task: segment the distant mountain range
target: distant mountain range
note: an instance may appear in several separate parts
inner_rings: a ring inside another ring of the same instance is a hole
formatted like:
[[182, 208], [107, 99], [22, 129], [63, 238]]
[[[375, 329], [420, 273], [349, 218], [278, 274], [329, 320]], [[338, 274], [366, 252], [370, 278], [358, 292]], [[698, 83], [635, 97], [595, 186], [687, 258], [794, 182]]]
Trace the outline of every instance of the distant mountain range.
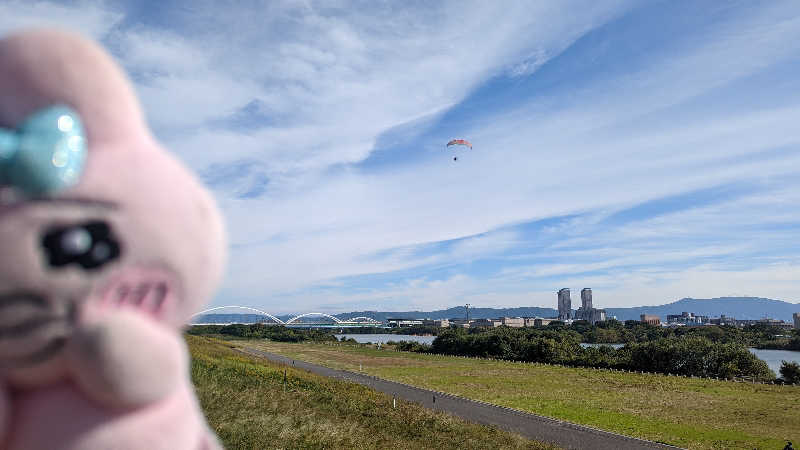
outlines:
[[685, 298], [668, 304], [656, 306], [647, 306], [627, 308], [606, 308], [607, 317], [616, 316], [618, 320], [638, 320], [641, 314], [652, 314], [659, 315], [664, 321], [669, 314], [679, 314], [683, 311], [705, 316], [717, 317], [723, 314], [738, 319], [756, 320], [766, 317], [792, 322], [792, 313], [800, 313], [800, 304], [791, 303], [779, 300], [755, 297], [719, 297], [721, 298], [701, 299]]
[[[377, 320], [384, 321], [389, 318], [441, 319], [466, 318], [465, 306], [459, 306], [446, 309], [427, 312], [419, 311], [398, 311], [392, 312], [364, 311], [336, 314], [338, 318], [350, 318], [362, 316], [371, 317]], [[469, 319], [507, 317], [549, 317], [557, 315], [557, 311], [551, 308], [531, 307], [518, 307], [514, 308], [469, 308]]]
[[[670, 314], [679, 314], [684, 311], [712, 317], [717, 317], [723, 314], [729, 317], [754, 320], [766, 317], [792, 322], [792, 313], [800, 311], [800, 304], [765, 298], [751, 297], [722, 297], [710, 299], [701, 299], [685, 298], [665, 305], [622, 308], [605, 308], [608, 317], [616, 316], [619, 321], [639, 320], [641, 314], [652, 314], [660, 316], [663, 321]], [[396, 311], [392, 312], [370, 311], [363, 311], [335, 314], [338, 319], [347, 319], [364, 316], [383, 321], [389, 318], [441, 319], [465, 318], [465, 306], [457, 306], [452, 308], [427, 312], [421, 311]], [[552, 308], [530, 307], [519, 307], [515, 308], [469, 308], [469, 318], [526, 317], [557, 317], [557, 310]], [[197, 318], [194, 322], [215, 323], [238, 322], [259, 322], [264, 317], [256, 314], [208, 314]], [[279, 319], [286, 321], [294, 315], [279, 315]]]

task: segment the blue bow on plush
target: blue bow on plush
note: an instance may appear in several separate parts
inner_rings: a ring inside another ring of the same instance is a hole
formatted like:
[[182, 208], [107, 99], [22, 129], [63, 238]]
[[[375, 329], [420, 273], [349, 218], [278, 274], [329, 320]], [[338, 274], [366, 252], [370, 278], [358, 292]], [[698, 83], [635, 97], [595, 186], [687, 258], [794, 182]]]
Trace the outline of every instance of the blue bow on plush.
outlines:
[[78, 114], [67, 106], [57, 105], [40, 110], [29, 117], [15, 130], [0, 128], [0, 185], [10, 185], [28, 194], [37, 195], [50, 193], [67, 188], [77, 183], [83, 171], [87, 154], [87, 144], [84, 130]]

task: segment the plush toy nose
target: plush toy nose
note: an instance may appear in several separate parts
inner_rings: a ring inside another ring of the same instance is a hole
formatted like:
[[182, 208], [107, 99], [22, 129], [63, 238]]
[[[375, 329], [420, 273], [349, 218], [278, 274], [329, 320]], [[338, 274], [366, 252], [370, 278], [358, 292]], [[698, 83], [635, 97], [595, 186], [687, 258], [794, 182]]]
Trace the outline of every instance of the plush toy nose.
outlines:
[[173, 314], [178, 306], [178, 292], [174, 274], [164, 268], [134, 267], [125, 267], [107, 281], [98, 302], [90, 302], [97, 312], [108, 312], [121, 309], [133, 309], [158, 320], [162, 319]]

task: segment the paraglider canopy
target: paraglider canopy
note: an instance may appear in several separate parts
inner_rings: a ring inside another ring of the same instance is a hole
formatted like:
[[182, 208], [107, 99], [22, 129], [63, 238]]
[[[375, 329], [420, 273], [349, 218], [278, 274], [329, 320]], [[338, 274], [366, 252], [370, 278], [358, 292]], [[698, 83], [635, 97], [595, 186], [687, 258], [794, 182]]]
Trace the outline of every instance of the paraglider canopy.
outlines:
[[[450, 146], [457, 145], [468, 147], [472, 150], [472, 145], [469, 141], [462, 139], [453, 139], [448, 142], [446, 146], [447, 147], [449, 148]], [[453, 160], [456, 161], [458, 160], [457, 156], [454, 156]]]
[[463, 145], [468, 147], [472, 150], [472, 145], [469, 141], [462, 139], [453, 139], [447, 143], [447, 147], [449, 147], [452, 145]]

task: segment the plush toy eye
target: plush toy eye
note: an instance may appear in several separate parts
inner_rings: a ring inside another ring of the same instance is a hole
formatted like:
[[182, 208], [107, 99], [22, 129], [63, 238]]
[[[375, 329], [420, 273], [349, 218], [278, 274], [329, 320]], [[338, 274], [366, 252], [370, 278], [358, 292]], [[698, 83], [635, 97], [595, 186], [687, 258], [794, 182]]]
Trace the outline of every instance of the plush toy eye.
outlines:
[[79, 265], [85, 269], [89, 270], [98, 268], [118, 258], [121, 254], [119, 243], [113, 235], [110, 227], [107, 223], [100, 221], [95, 221], [77, 225], [55, 227], [48, 230], [43, 237], [42, 244], [48, 256], [49, 264], [54, 267], [62, 267], [74, 263]]
[[66, 230], [60, 237], [60, 248], [65, 255], [80, 255], [86, 253], [91, 248], [92, 242], [92, 236], [84, 227], [74, 227]]

